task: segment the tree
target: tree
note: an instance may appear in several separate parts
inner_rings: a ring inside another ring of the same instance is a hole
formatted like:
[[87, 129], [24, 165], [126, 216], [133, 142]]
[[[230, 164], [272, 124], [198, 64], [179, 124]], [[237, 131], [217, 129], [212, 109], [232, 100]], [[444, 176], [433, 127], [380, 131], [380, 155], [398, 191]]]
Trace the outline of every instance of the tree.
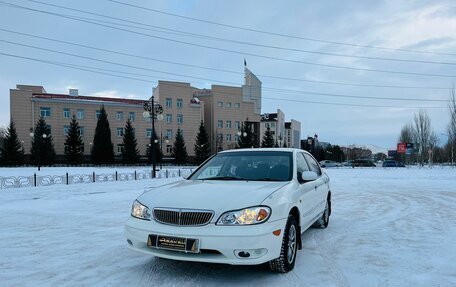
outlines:
[[253, 130], [252, 132], [251, 124], [249, 123], [243, 123], [241, 126], [241, 131], [240, 129], [241, 134], [239, 137], [238, 143], [238, 147], [241, 148], [251, 148], [255, 146], [254, 139]]
[[450, 94], [450, 102], [449, 106], [450, 118], [450, 122], [448, 126], [448, 140], [447, 144], [448, 148], [448, 156], [452, 163], [453, 163], [454, 159], [454, 154], [456, 154], [456, 149], [455, 151], [456, 145], [456, 93], [454, 83]]
[[139, 152], [137, 148], [137, 141], [135, 136], [135, 132], [131, 122], [129, 118], [126, 122], [126, 125], [124, 130], [123, 139], [123, 147], [122, 151], [121, 158], [122, 163], [127, 164], [133, 164], [138, 162], [140, 157]]
[[424, 109], [420, 109], [419, 113], [414, 115], [414, 135], [415, 141], [419, 146], [419, 159], [422, 165], [427, 157], [428, 151], [432, 146], [432, 133], [431, 122], [429, 117], [427, 113]]
[[175, 138], [172, 153], [173, 158], [174, 156], [175, 162], [175, 163], [179, 164], [183, 164], [187, 163], [188, 156], [185, 144], [185, 141], [181, 130], [179, 129], [178, 128]]
[[23, 147], [21, 143], [18, 138], [14, 122], [11, 120], [10, 124], [4, 134], [2, 143], [0, 147], [0, 163], [3, 165], [22, 165], [24, 158], [24, 152]]
[[40, 117], [36, 124], [34, 131], [34, 135], [32, 140], [31, 155], [33, 161], [38, 165], [50, 165], [54, 163], [55, 157], [55, 151], [53, 142], [53, 138], [51, 134], [51, 130], [50, 128], [42, 117]]
[[269, 125], [268, 125], [263, 137], [262, 143], [262, 147], [265, 148], [273, 147], [274, 145], [274, 138], [271, 130], [270, 129]]
[[401, 130], [400, 137], [399, 135], [398, 142], [401, 143], [413, 143], [414, 141], [414, 129], [413, 125], [409, 123], [410, 124], [406, 124]]
[[84, 146], [79, 125], [74, 114], [73, 114], [67, 134], [65, 141], [65, 151], [64, 149], [66, 159], [68, 163], [73, 165], [80, 164], [83, 160], [84, 152], [83, 150]]
[[108, 119], [107, 118], [107, 113], [102, 105], [100, 112], [95, 131], [93, 142], [93, 146], [91, 152], [91, 159], [94, 164], [98, 164], [111, 163], [114, 161], [114, 153], [113, 144], [111, 140], [111, 132]]
[[209, 136], [207, 132], [204, 124], [202, 120], [200, 123], [199, 130], [198, 134], [197, 134], [194, 148], [196, 160], [197, 164], [200, 164], [210, 157], [211, 153], [209, 142]]
[[[159, 144], [158, 145], [159, 140], [157, 135], [156, 134], [154, 130], [149, 144], [147, 147], [146, 152], [146, 156], [151, 163], [153, 162], [153, 158], [154, 154], [156, 158], [156, 163], [158, 163], [162, 161], [163, 159], [163, 154]], [[155, 146], [155, 153], [153, 153], [152, 145], [153, 146]]]

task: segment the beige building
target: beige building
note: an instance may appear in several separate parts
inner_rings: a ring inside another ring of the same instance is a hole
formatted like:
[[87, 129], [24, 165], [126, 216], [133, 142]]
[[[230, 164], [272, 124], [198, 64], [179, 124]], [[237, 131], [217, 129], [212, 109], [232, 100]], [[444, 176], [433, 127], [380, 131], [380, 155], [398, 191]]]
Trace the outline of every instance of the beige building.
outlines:
[[261, 139], [262, 139], [268, 126], [272, 133], [275, 142], [281, 147], [283, 146], [285, 139], [285, 114], [279, 108], [276, 113], [266, 113], [262, 114], [261, 119], [260, 129], [261, 135]]
[[[260, 124], [261, 114], [261, 81], [250, 71], [246, 67], [245, 72], [245, 84], [239, 87], [212, 85], [210, 89], [200, 89], [192, 87], [190, 83], [163, 81], [159, 81], [158, 85], [153, 90], [154, 101], [162, 106], [164, 112], [155, 120], [155, 128], [164, 156], [171, 156], [174, 139], [178, 129], [182, 131], [189, 156], [194, 156], [194, 146], [200, 122], [203, 121], [209, 134], [212, 152], [235, 148], [238, 140], [240, 127], [244, 123], [249, 123], [256, 138], [255, 141], [258, 146], [261, 138]], [[137, 143], [141, 154], [145, 155], [152, 133], [151, 122], [149, 118], [143, 118], [143, 102], [151, 99], [140, 100], [102, 97], [80, 96], [77, 89], [71, 89], [68, 94], [55, 94], [49, 93], [41, 86], [17, 85], [15, 89], [10, 89], [10, 106], [11, 116], [15, 123], [19, 138], [23, 141], [25, 153], [30, 153], [31, 143], [30, 133], [34, 128], [38, 119], [42, 116], [50, 127], [57, 155], [64, 155], [64, 143], [72, 115], [76, 115], [84, 141], [84, 150], [86, 155], [90, 155], [90, 147], [93, 140], [99, 110], [103, 104], [108, 114], [115, 154], [120, 155], [122, 148], [123, 134], [126, 120], [131, 119], [136, 132]]]
[[84, 144], [84, 155], [90, 155], [90, 147], [93, 140], [99, 111], [103, 104], [108, 115], [111, 131], [111, 138], [114, 145], [114, 151], [116, 155], [120, 155], [122, 147], [123, 132], [127, 119], [131, 119], [136, 132], [138, 148], [143, 156], [151, 137], [151, 121], [143, 118], [143, 100], [138, 100], [114, 98], [81, 96], [76, 89], [70, 90], [69, 94], [55, 94], [49, 93], [41, 86], [16, 85], [16, 89], [10, 89], [10, 109], [11, 117], [15, 123], [19, 139], [23, 142], [25, 153], [29, 155], [31, 147], [31, 139], [30, 134], [33, 130], [38, 119], [42, 116], [51, 129], [51, 133], [53, 137], [55, 150], [57, 155], [63, 155], [66, 135], [72, 115], [74, 114], [80, 126]]

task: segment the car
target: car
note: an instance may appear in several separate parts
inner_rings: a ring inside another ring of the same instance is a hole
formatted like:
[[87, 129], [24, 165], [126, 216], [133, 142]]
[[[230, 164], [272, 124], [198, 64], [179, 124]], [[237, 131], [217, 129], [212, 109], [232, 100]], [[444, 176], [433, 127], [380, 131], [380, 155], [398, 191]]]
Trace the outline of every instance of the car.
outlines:
[[353, 165], [353, 161], [351, 160], [347, 160], [349, 161], [342, 162], [342, 166], [347, 166], [352, 167]]
[[385, 160], [382, 165], [382, 167], [404, 167], [406, 166], [402, 163], [398, 161], [392, 160]]
[[352, 161], [352, 166], [355, 167], [376, 167], [375, 163], [371, 160], [365, 159], [357, 159]]
[[201, 165], [186, 179], [147, 190], [132, 203], [131, 215], [125, 224], [125, 234], [128, 244], [131, 249], [159, 257], [177, 260], [228, 264], [235, 265], [254, 265], [266, 263], [272, 271], [286, 273], [294, 268], [298, 249], [302, 249], [301, 234], [312, 226], [320, 228], [327, 228], [331, 212], [331, 196], [330, 179], [310, 153], [300, 149], [282, 148], [263, 148], [261, 149], [238, 149], [220, 152]]
[[319, 163], [322, 168], [332, 167], [336, 167], [340, 165], [340, 164], [334, 161], [328, 160], [322, 160], [324, 161], [320, 161]]

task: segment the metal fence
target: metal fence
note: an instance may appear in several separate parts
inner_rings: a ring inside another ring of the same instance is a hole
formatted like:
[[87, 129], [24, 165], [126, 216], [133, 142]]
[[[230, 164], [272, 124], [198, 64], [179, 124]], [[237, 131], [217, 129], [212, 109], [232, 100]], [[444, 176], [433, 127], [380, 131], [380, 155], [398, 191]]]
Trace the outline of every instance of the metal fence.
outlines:
[[[38, 175], [35, 173], [30, 176], [18, 176], [0, 177], [0, 189], [44, 186], [59, 185], [57, 184], [65, 185], [85, 183], [103, 182], [126, 181], [152, 179], [152, 171], [143, 170], [139, 172], [135, 170], [134, 172], [117, 172], [117, 171], [110, 173], [96, 173], [95, 171], [90, 174], [69, 174], [68, 172], [62, 175]], [[193, 169], [172, 169], [156, 170], [156, 179], [167, 178], [183, 177], [190, 175], [193, 171]]]

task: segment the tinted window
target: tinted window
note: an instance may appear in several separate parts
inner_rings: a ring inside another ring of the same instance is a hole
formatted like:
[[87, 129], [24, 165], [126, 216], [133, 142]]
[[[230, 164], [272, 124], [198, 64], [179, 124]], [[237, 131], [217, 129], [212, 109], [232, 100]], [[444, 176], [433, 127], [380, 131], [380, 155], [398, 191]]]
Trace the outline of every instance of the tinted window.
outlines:
[[316, 172], [319, 176], [321, 175], [321, 171], [319, 166], [315, 159], [307, 154], [305, 154], [305, 158], [306, 158], [308, 165], [309, 163], [310, 170]]
[[262, 181], [291, 181], [293, 168], [291, 152], [249, 152], [239, 152], [221, 153], [214, 157], [194, 173], [189, 179], [200, 180], [239, 180]]

